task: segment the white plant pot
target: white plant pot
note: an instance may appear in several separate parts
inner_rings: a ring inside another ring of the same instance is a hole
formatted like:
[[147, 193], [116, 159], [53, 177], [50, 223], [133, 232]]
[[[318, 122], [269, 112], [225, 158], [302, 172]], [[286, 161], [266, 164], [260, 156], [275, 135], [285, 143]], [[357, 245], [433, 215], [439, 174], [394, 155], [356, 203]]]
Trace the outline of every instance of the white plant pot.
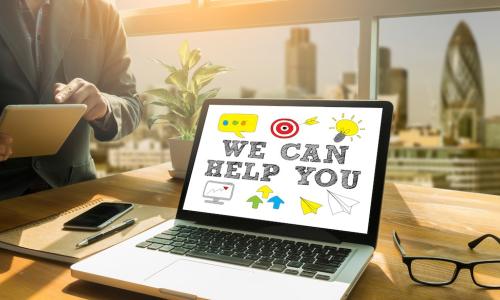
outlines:
[[193, 145], [193, 141], [182, 140], [177, 137], [173, 138], [169, 138], [168, 141], [173, 170], [171, 173], [172, 176], [178, 178], [184, 178], [188, 165]]

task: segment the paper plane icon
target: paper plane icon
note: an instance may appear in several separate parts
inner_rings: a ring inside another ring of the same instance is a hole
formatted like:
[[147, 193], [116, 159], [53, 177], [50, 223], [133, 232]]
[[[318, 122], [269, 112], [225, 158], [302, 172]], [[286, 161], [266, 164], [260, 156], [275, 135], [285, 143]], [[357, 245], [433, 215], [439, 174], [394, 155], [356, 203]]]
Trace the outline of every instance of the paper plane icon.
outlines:
[[327, 190], [328, 194], [328, 201], [332, 215], [334, 215], [338, 213], [345, 212], [351, 215], [352, 207], [355, 205], [359, 203], [360, 202], [351, 198], [339, 195]]
[[300, 197], [301, 201], [301, 207], [304, 215], [311, 213], [317, 214], [317, 210], [323, 205], [320, 204], [304, 198]]

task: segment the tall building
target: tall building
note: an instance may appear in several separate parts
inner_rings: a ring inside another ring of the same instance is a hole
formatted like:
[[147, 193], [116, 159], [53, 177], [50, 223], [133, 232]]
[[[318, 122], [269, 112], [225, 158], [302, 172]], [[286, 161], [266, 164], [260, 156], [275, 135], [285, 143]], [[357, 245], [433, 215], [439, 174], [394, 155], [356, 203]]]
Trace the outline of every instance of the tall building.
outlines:
[[[389, 48], [385, 47], [379, 47], [378, 77], [378, 98], [392, 102], [394, 109], [394, 113], [392, 127], [393, 132], [399, 132], [407, 127], [408, 117], [408, 75], [406, 69], [392, 67], [391, 62], [391, 53]], [[357, 98], [357, 82], [356, 73], [352, 72], [344, 72], [343, 79], [341, 84], [327, 90], [325, 97], [336, 99], [352, 99]]]
[[394, 114], [392, 128], [395, 132], [406, 128], [408, 119], [407, 90], [407, 71], [402, 68], [393, 68], [391, 65], [391, 53], [389, 48], [384, 47], [380, 47], [379, 50], [378, 79], [378, 90], [379, 98], [385, 100], [383, 95], [397, 95], [396, 99], [396, 103], [394, 103]]
[[291, 38], [286, 42], [285, 65], [286, 65], [285, 76], [287, 93], [289, 94], [316, 95], [316, 45], [310, 41], [310, 34], [308, 28], [291, 28]]
[[482, 141], [481, 131], [481, 124], [483, 120], [484, 112], [484, 98], [481, 65], [476, 43], [470, 29], [466, 23], [461, 21], [455, 29], [449, 41], [446, 53], [442, 78], [441, 89], [441, 122], [444, 135], [444, 143], [449, 145], [456, 144], [478, 143]]

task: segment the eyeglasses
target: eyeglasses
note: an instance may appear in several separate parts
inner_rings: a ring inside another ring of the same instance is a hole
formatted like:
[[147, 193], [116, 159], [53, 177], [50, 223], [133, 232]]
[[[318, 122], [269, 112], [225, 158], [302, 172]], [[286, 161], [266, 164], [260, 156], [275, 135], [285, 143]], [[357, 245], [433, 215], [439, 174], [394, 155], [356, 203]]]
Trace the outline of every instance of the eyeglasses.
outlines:
[[[480, 287], [498, 289], [500, 288], [500, 259], [475, 261], [466, 263], [461, 261], [446, 258], [421, 256], [407, 256], [406, 253], [396, 232], [393, 230], [393, 240], [395, 244], [402, 256], [403, 261], [407, 266], [412, 280], [421, 284], [436, 286], [442, 286], [450, 284], [456, 280], [457, 276], [461, 269], [469, 269], [473, 282]], [[468, 243], [469, 249], [473, 249], [486, 238], [491, 237], [500, 243], [500, 238], [490, 234], [486, 234]]]

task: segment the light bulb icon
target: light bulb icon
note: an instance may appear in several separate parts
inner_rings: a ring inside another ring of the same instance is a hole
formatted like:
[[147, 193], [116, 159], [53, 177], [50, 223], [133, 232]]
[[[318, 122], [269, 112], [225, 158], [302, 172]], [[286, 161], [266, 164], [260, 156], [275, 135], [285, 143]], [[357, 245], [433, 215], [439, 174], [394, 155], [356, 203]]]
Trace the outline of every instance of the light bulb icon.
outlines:
[[334, 118], [331, 118], [336, 122], [334, 127], [330, 127], [331, 129], [334, 128], [338, 132], [334, 138], [334, 142], [338, 143], [342, 141], [347, 137], [351, 137], [351, 141], [353, 141], [353, 136], [357, 136], [358, 138], [362, 138], [358, 134], [360, 130], [365, 130], [365, 128], [360, 128], [359, 125], [363, 120], [354, 121], [355, 115], [354, 115], [349, 119], [345, 118], [345, 114], [342, 114], [342, 119], [338, 120]]

